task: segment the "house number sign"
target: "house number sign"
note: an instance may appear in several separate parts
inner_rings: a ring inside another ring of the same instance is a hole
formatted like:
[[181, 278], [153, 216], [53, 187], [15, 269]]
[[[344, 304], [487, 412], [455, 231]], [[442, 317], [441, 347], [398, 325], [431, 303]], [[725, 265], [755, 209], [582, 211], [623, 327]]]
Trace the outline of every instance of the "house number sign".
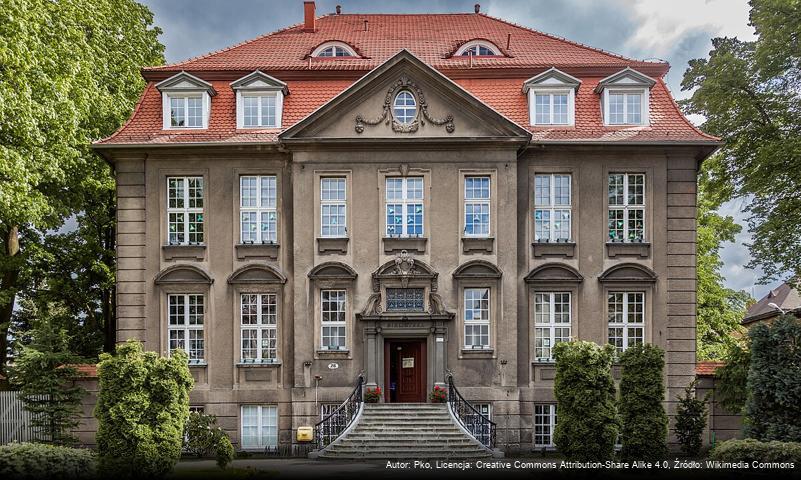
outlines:
[[406, 358], [402, 358], [402, 368], [414, 368], [414, 357], [404, 357]]
[[339, 367], [338, 363], [333, 363], [333, 362], [328, 364], [328, 368], [332, 370], [338, 369]]

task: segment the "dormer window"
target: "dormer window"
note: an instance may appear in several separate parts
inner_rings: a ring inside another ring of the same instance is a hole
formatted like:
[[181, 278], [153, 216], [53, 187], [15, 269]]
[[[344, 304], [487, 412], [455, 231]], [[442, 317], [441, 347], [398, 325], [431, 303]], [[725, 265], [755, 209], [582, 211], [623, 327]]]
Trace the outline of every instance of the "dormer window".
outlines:
[[217, 94], [211, 84], [185, 72], [181, 72], [157, 84], [156, 88], [162, 93], [163, 117], [163, 129], [203, 129], [208, 127], [208, 121], [210, 110], [210, 98]]
[[342, 42], [327, 42], [317, 47], [311, 54], [312, 57], [326, 58], [347, 57], [358, 57], [355, 51], [348, 45]]
[[289, 93], [287, 86], [284, 82], [258, 71], [256, 71], [230, 84], [236, 93], [237, 117], [237, 129], [262, 128], [281, 128], [282, 119], [283, 101], [284, 96]]
[[552, 68], [527, 80], [523, 86], [523, 92], [528, 94], [531, 125], [554, 126], [570, 126], [575, 124], [575, 92], [581, 83], [580, 80], [556, 69]]
[[640, 126], [649, 124], [649, 98], [650, 88], [656, 83], [653, 79], [630, 68], [627, 68], [600, 81], [595, 91], [601, 94], [601, 99], [603, 110], [604, 124], [610, 126]]
[[500, 51], [497, 47], [486, 41], [471, 41], [461, 46], [453, 56], [498, 56]]

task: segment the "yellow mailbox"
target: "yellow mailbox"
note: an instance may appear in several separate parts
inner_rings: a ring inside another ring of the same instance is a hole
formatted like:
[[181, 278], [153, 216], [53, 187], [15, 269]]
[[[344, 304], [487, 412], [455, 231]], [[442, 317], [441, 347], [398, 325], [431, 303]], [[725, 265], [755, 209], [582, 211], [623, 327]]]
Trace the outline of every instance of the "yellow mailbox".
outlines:
[[296, 438], [298, 442], [311, 442], [314, 438], [313, 427], [309, 426], [303, 426], [297, 428]]

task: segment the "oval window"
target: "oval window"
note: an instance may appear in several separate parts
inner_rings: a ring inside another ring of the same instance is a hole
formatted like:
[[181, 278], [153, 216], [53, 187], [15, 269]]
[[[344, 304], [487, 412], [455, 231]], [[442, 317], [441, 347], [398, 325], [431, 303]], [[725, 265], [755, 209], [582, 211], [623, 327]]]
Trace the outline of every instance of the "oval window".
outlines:
[[412, 123], [416, 117], [417, 109], [415, 97], [408, 91], [405, 90], [398, 93], [395, 98], [393, 104], [393, 113], [395, 118], [399, 123], [406, 124]]

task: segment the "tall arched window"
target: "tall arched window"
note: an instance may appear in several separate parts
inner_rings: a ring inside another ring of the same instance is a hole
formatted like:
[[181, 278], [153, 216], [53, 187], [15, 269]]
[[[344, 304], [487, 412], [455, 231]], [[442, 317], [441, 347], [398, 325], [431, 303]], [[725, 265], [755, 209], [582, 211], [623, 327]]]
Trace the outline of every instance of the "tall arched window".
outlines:
[[407, 90], [403, 90], [396, 95], [393, 104], [393, 115], [398, 122], [404, 124], [409, 124], [415, 120], [417, 111], [417, 106], [415, 98], [413, 94]]

